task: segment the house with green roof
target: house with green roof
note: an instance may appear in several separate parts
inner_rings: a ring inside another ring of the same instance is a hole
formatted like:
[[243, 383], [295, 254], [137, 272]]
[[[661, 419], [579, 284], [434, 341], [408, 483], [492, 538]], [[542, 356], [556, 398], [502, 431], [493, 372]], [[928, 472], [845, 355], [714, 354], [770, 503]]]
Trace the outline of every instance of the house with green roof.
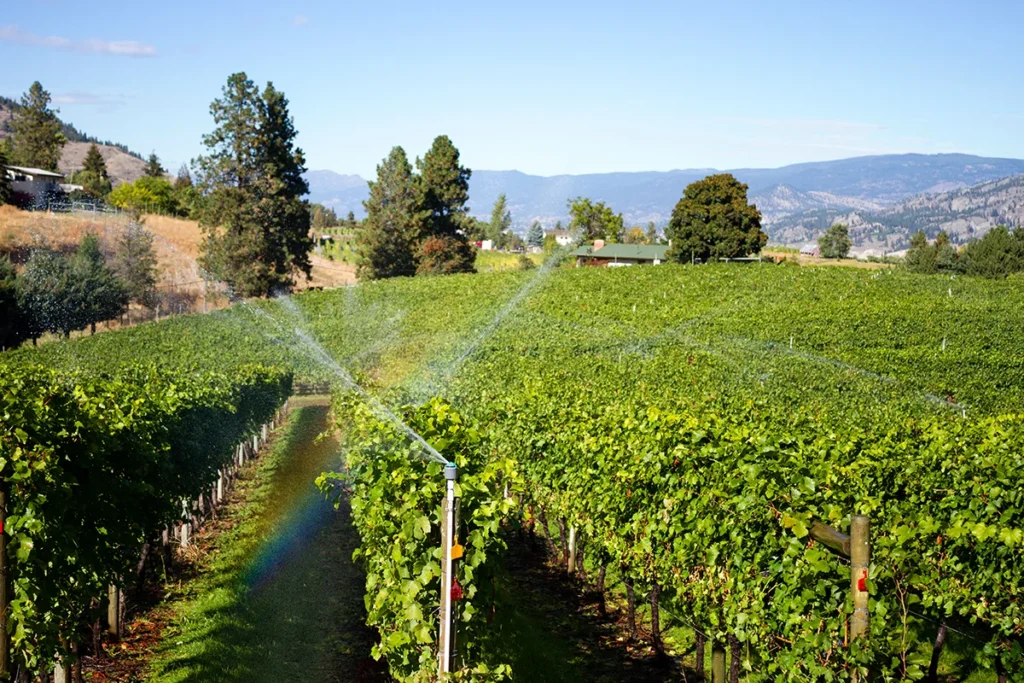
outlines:
[[617, 267], [637, 265], [658, 265], [666, 261], [666, 255], [669, 247], [664, 245], [622, 244], [617, 243], [607, 244], [600, 240], [596, 240], [593, 245], [583, 245], [570, 254], [576, 258], [577, 266], [586, 265]]

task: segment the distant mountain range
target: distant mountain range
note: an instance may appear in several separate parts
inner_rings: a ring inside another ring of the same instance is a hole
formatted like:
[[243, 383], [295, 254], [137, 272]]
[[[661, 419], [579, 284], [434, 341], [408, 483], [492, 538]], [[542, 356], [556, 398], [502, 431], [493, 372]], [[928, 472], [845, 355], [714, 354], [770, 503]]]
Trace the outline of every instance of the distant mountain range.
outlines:
[[838, 222], [848, 225], [855, 245], [886, 250], [898, 250], [908, 246], [910, 236], [921, 229], [932, 239], [940, 231], [946, 231], [954, 243], [964, 243], [983, 234], [996, 225], [1024, 226], [1024, 175], [1017, 175], [947, 192], [918, 194], [900, 202], [877, 208], [821, 207], [781, 217], [770, 224], [769, 233], [776, 243], [798, 244], [811, 241], [831, 224]]
[[[774, 242], [797, 243], [824, 228], [812, 227], [810, 211], [827, 223], [828, 215], [878, 213], [918, 194], [947, 192], [1024, 173], [1024, 160], [980, 157], [960, 154], [921, 155], [904, 154], [862, 157], [833, 161], [796, 164], [775, 169], [692, 169], [663, 172], [614, 173], [541, 177], [514, 171], [474, 170], [470, 183], [470, 213], [487, 219], [494, 201], [502, 191], [507, 195], [515, 229], [522, 231], [536, 218], [549, 227], [559, 220], [567, 221], [566, 202], [580, 195], [605, 202], [623, 214], [628, 224], [666, 223], [685, 186], [711, 173], [729, 172], [748, 185], [751, 199], [762, 211], [766, 229]], [[363, 215], [362, 201], [367, 197], [367, 186], [356, 176], [342, 176], [329, 171], [313, 171], [308, 174], [311, 200], [333, 207], [340, 215], [352, 210], [358, 217]], [[802, 231], [792, 222], [796, 216], [803, 216]]]
[[[773, 244], [799, 245], [813, 240], [833, 222], [849, 224], [855, 246], [897, 250], [906, 246], [912, 233], [923, 229], [932, 238], [940, 229], [949, 232], [954, 241], [965, 242], [998, 224], [1024, 225], [1024, 160], [982, 157], [960, 154], [900, 154], [796, 164], [773, 169], [691, 169], [662, 172], [612, 173], [542, 177], [515, 171], [474, 170], [470, 182], [470, 213], [486, 220], [499, 193], [506, 193], [515, 229], [523, 234], [532, 220], [539, 220], [547, 227], [568, 219], [566, 201], [581, 196], [605, 202], [625, 217], [627, 225], [666, 224], [686, 185], [711, 173], [728, 172], [749, 185], [749, 196], [762, 212], [764, 226]], [[140, 178], [146, 163], [123, 145], [90, 137], [66, 122], [61, 127], [68, 140], [58, 167], [65, 172], [80, 169], [89, 144], [97, 142], [115, 184]], [[305, 174], [310, 186], [310, 200], [333, 208], [341, 217], [351, 211], [359, 218], [366, 214], [362, 205], [368, 194], [367, 182], [357, 175], [345, 175], [326, 170], [313, 170]], [[0, 139], [9, 134], [11, 115], [21, 106], [11, 99], [0, 97]]]

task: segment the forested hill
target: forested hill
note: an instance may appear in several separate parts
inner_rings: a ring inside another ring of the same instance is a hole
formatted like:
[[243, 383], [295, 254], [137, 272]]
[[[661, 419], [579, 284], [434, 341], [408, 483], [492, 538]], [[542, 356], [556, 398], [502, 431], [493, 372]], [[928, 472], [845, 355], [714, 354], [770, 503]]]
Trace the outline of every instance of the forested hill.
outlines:
[[923, 229], [931, 239], [940, 231], [946, 231], [954, 243], [964, 243], [981, 236], [996, 225], [1024, 226], [1024, 174], [945, 192], [919, 194], [892, 205], [873, 208], [864, 206], [858, 210], [836, 207], [822, 207], [781, 218], [768, 226], [768, 232], [772, 240], [777, 243], [798, 244], [812, 240], [830, 225], [839, 222], [849, 225], [855, 246], [882, 247], [893, 250], [907, 247], [911, 234]]
[[[751, 198], [763, 211], [767, 224], [784, 216], [816, 209], [877, 210], [920, 193], [947, 191], [1024, 173], [1024, 160], [980, 157], [960, 154], [923, 155], [908, 154], [861, 157], [835, 161], [804, 163], [772, 169], [736, 169], [727, 171], [749, 185]], [[548, 224], [567, 218], [566, 201], [579, 195], [606, 202], [624, 215], [628, 223], [666, 222], [685, 185], [719, 170], [707, 168], [654, 172], [614, 173], [542, 177], [515, 171], [474, 170], [470, 183], [470, 207], [472, 214], [486, 218], [498, 194], [506, 193], [515, 226], [521, 230], [537, 217]], [[320, 170], [310, 178], [312, 200], [334, 207], [340, 214], [350, 210], [361, 216], [367, 186], [351, 182], [352, 176], [345, 176], [344, 187], [338, 187], [337, 174]]]
[[[125, 145], [109, 140], [102, 140], [78, 130], [75, 126], [61, 119], [61, 130], [68, 142], [63, 149], [58, 167], [63, 173], [81, 169], [88, 147], [94, 143], [98, 145], [111, 178], [115, 185], [125, 181], [130, 182], [142, 176], [145, 163], [140, 154], [128, 149]], [[17, 101], [0, 96], [0, 140], [11, 133], [11, 120], [13, 115], [21, 106]]]

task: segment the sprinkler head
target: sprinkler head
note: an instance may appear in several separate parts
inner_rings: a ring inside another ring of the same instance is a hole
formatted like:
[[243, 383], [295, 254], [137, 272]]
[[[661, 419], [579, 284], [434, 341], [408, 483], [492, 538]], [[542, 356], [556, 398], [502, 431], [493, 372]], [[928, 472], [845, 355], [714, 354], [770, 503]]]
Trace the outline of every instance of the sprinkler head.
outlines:
[[457, 468], [454, 462], [448, 462], [444, 468], [444, 476], [446, 480], [457, 480]]

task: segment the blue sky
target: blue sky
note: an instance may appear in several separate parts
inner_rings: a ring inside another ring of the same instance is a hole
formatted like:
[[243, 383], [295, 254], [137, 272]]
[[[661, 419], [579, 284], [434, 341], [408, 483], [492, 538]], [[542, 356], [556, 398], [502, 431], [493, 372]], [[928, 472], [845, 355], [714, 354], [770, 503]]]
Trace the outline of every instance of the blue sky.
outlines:
[[213, 126], [207, 109], [229, 74], [242, 70], [260, 84], [270, 80], [288, 96], [309, 167], [370, 176], [392, 146], [402, 144], [411, 155], [423, 154], [436, 134], [449, 134], [472, 169], [514, 169], [537, 174], [771, 166], [889, 152], [962, 152], [1024, 158], [1024, 52], [1019, 46], [1024, 3], [1004, 1], [790, 2], [387, 2], [178, 0], [164, 3], [0, 0], [0, 95], [17, 96], [37, 79], [53, 94], [63, 117], [94, 136], [116, 140], [143, 154], [155, 150], [171, 169], [202, 152], [200, 137]]

